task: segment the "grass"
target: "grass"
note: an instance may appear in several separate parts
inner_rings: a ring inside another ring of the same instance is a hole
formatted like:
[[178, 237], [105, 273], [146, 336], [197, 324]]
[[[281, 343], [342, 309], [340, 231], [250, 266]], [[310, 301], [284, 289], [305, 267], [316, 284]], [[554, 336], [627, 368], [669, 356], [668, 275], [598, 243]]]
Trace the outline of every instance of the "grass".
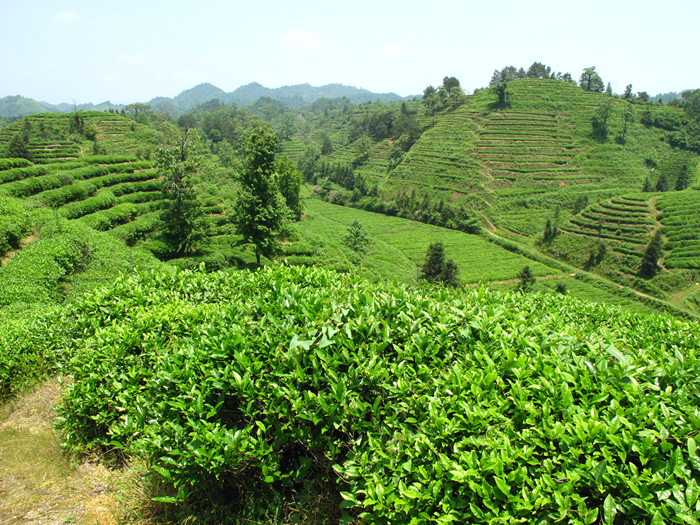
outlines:
[[60, 401], [61, 386], [58, 379], [52, 379], [2, 407], [0, 425], [0, 522], [9, 525], [28, 523], [75, 523], [109, 525], [116, 525], [116, 510], [117, 504], [113, 472], [98, 464], [90, 461], [80, 461], [65, 454], [61, 446], [61, 438], [53, 428], [55, 417], [53, 406]]

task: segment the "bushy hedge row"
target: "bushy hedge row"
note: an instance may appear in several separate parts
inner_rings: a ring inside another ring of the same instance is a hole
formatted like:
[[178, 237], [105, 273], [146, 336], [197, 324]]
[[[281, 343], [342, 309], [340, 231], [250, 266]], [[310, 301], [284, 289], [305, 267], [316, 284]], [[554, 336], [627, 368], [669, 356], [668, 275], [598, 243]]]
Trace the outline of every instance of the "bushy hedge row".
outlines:
[[129, 203], [120, 204], [108, 209], [87, 215], [79, 219], [81, 223], [95, 230], [105, 231], [115, 227], [115, 226], [129, 222], [134, 217], [138, 214], [138, 209], [135, 204]]
[[103, 190], [93, 197], [64, 205], [60, 208], [59, 213], [63, 216], [69, 219], [74, 219], [114, 206], [117, 201], [113, 193], [108, 190]]
[[10, 250], [18, 248], [21, 239], [30, 233], [32, 224], [32, 219], [29, 211], [22, 202], [8, 197], [0, 196], [0, 257]]
[[35, 176], [24, 180], [20, 180], [3, 185], [0, 190], [8, 195], [16, 197], [26, 197], [34, 195], [41, 192], [61, 187], [72, 182], [72, 180], [67, 174], [49, 174], [51, 175]]
[[71, 362], [75, 382], [69, 387], [62, 410], [65, 431], [71, 443], [125, 450], [147, 456], [154, 471], [178, 488], [178, 498], [205, 503], [255, 500], [272, 505], [320, 479], [335, 483], [344, 500], [334, 519], [360, 517], [365, 523], [633, 523], [687, 522], [698, 510], [700, 459], [694, 437], [700, 425], [699, 325], [662, 317], [621, 314], [620, 309], [547, 295], [504, 295], [481, 289], [467, 292], [425, 291], [393, 285], [380, 286], [319, 270], [279, 267], [249, 274], [153, 273], [123, 279], [90, 295], [75, 308], [76, 329], [84, 334]]
[[32, 166], [32, 162], [26, 159], [20, 158], [0, 158], [0, 171], [3, 171], [15, 168], [23, 168]]
[[129, 249], [115, 239], [72, 223], [63, 223], [58, 229], [51, 219], [41, 231], [42, 238], [14, 256], [0, 271], [0, 400], [18, 392], [55, 370], [65, 358], [73, 340], [82, 337], [74, 331], [74, 321], [68, 319], [72, 301], [86, 292], [113, 282], [122, 272], [160, 267], [161, 263], [149, 254], [137, 249]]
[[48, 170], [44, 167], [36, 166], [38, 167], [32, 166], [28, 167], [9, 169], [5, 171], [0, 171], [0, 184], [3, 184], [25, 179], [32, 177], [38, 177], [47, 174]]
[[110, 188], [116, 197], [119, 197], [126, 194], [140, 192], [147, 192], [162, 191], [163, 185], [162, 181], [154, 180], [148, 180], [141, 182], [123, 183]]

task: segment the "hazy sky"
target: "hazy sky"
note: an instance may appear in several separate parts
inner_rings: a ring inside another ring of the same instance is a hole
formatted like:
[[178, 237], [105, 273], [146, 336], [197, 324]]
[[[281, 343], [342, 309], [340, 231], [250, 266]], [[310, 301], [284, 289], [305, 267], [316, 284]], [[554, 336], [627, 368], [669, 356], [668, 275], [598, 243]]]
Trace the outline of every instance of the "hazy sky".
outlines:
[[418, 94], [429, 84], [438, 85], [445, 75], [456, 76], [466, 91], [487, 85], [494, 69], [510, 65], [527, 68], [533, 61], [541, 61], [556, 71], [570, 72], [577, 80], [583, 68], [594, 65], [605, 82], [620, 94], [628, 83], [651, 94], [700, 87], [699, 49], [700, 0], [682, 0], [667, 4], [657, 1], [580, 0], [536, 1], [364, 1], [258, 1], [150, 0], [128, 1], [0, 0], [0, 96], [20, 95], [48, 102], [101, 102], [126, 103], [173, 95], [206, 81], [228, 91], [255, 81], [269, 87], [306, 83], [316, 86], [337, 83], [403, 95]]

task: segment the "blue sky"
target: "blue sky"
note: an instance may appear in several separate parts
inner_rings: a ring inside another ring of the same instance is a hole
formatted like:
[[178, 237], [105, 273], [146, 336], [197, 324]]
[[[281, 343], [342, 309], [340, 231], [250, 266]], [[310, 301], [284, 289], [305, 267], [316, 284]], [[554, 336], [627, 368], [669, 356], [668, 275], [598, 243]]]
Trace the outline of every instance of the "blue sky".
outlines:
[[700, 1], [677, 1], [669, 5], [656, 1], [463, 1], [359, 1], [341, 3], [326, 1], [256, 1], [104, 0], [76, 1], [0, 0], [0, 97], [17, 94], [48, 102], [102, 102], [125, 103], [149, 100], [156, 96], [173, 96], [201, 82], [209, 82], [227, 91], [255, 81], [270, 88], [307, 82], [314, 86], [337, 83], [403, 95], [420, 93], [429, 84], [439, 84], [445, 75], [456, 76], [465, 90], [486, 86], [494, 69], [510, 65], [526, 67], [536, 60], [578, 78], [584, 67], [595, 66], [605, 82], [621, 93], [627, 84], [651, 94], [700, 87], [698, 62]]

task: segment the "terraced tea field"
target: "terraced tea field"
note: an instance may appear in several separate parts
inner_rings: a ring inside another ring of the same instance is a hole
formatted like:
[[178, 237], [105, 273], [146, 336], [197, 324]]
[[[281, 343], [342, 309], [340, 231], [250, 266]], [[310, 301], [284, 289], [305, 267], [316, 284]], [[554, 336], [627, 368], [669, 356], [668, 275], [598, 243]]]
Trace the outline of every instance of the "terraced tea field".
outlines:
[[657, 206], [662, 212], [659, 218], [663, 226], [661, 230], [668, 241], [663, 248], [668, 252], [664, 264], [668, 268], [700, 269], [700, 191], [692, 189], [681, 192], [675, 192], [663, 195], [658, 199]]
[[[153, 129], [116, 114], [93, 111], [91, 112], [81, 112], [83, 131], [88, 130], [87, 135], [92, 135], [92, 139], [87, 139], [82, 135], [77, 134], [75, 126], [71, 127], [72, 116], [67, 114], [45, 113], [32, 115], [24, 119], [24, 124], [16, 123], [0, 130], [0, 151], [4, 148], [14, 134], [20, 132], [28, 132], [30, 138], [28, 147], [34, 163], [46, 163], [76, 159], [91, 155], [96, 151], [108, 155], [132, 155], [143, 152], [155, 146], [155, 134]], [[26, 126], [23, 130], [19, 129], [22, 125]]]

